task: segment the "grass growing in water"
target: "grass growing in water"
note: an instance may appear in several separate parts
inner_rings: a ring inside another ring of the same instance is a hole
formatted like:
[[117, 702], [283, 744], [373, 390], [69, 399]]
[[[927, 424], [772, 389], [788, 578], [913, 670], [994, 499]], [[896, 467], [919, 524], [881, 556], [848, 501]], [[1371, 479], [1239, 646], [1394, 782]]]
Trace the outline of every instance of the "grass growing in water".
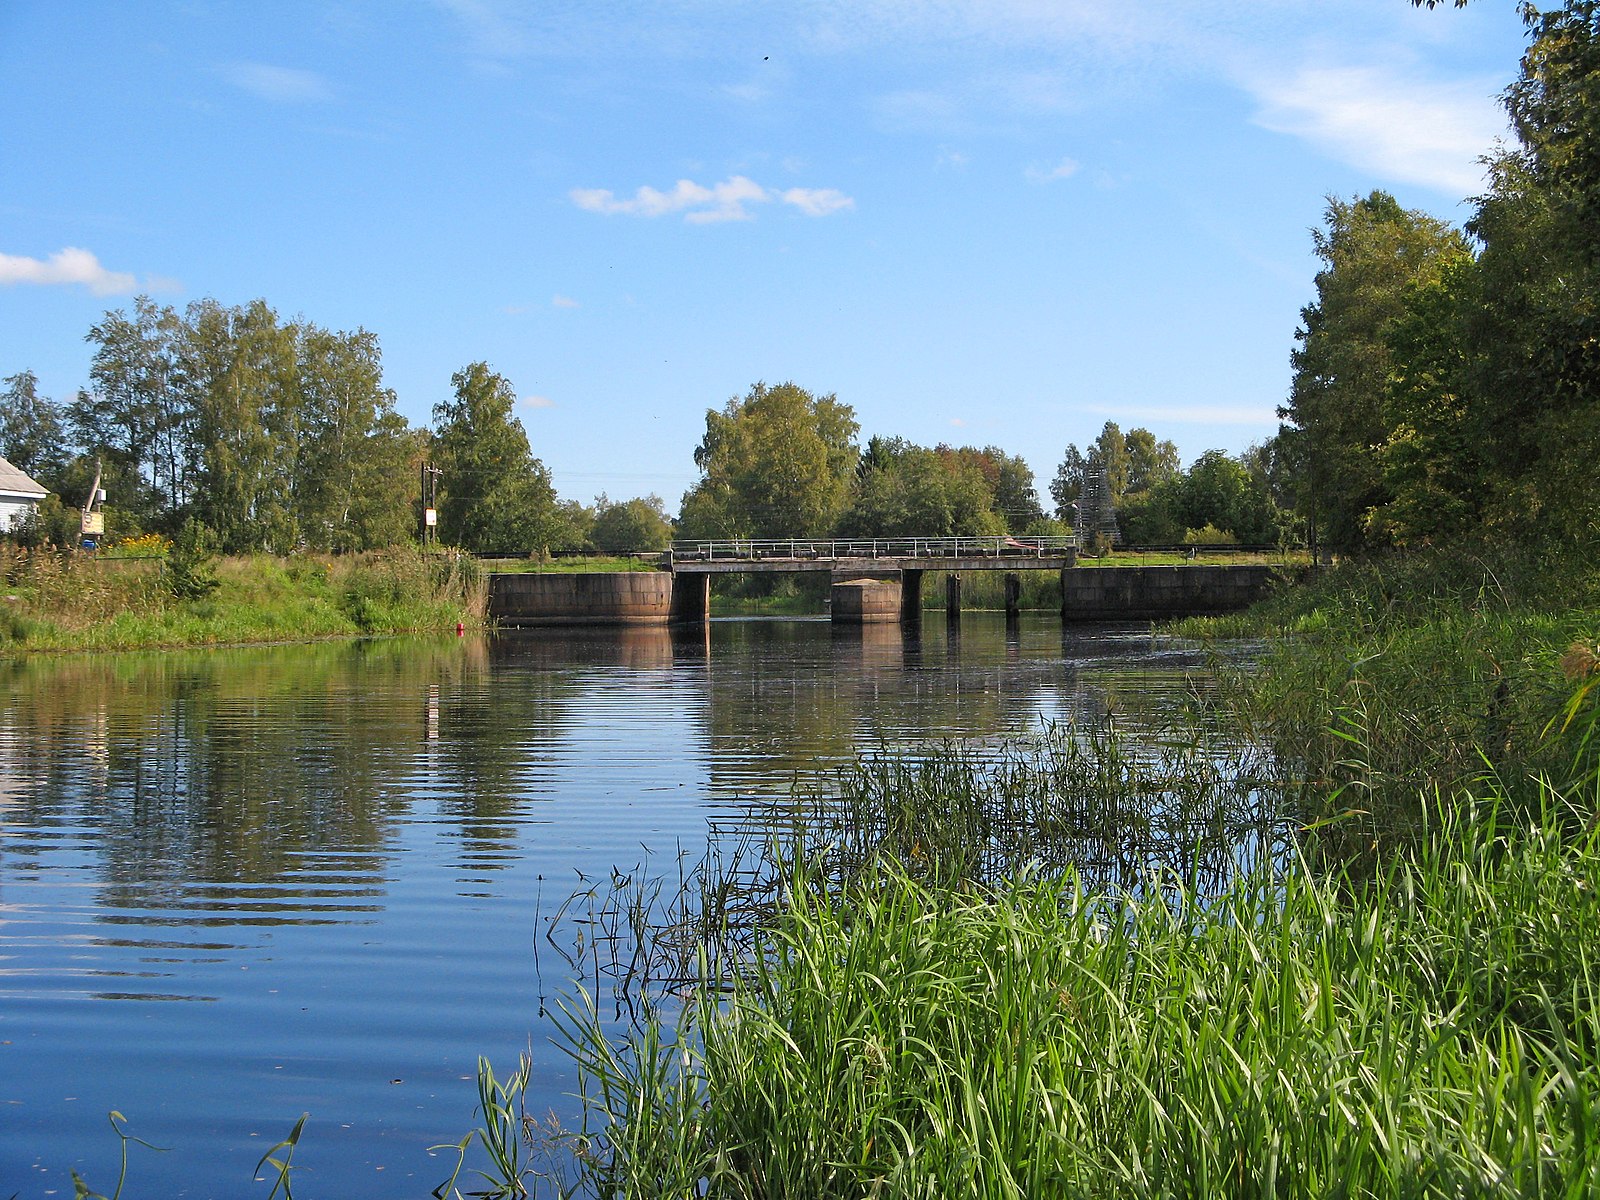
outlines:
[[1382, 854], [1425, 833], [1425, 798], [1491, 787], [1522, 803], [1537, 806], [1540, 779], [1565, 789], [1592, 787], [1600, 744], [1581, 748], [1551, 723], [1573, 692], [1572, 646], [1594, 645], [1600, 632], [1600, 574], [1593, 566], [1517, 551], [1420, 553], [1342, 565], [1242, 615], [1183, 622], [1179, 631], [1198, 636], [1264, 638], [1263, 651], [1248, 673], [1223, 669], [1226, 717], [1271, 750], [1298, 782], [1306, 819], [1333, 821], [1318, 842], [1319, 852]]
[[1474, 1196], [1591, 1195], [1600, 1184], [1600, 986], [1588, 937], [1600, 915], [1600, 853], [1593, 831], [1569, 841], [1566, 802], [1551, 793], [1540, 822], [1508, 821], [1493, 799], [1441, 819], [1435, 836], [1375, 874], [1324, 881], [1304, 868], [1248, 874], [1204, 902], [1177, 879], [1132, 895], [1024, 871], [997, 888], [939, 886], [887, 859], [848, 893], [814, 885], [798, 863], [788, 903], [739, 977], [701, 980], [672, 1030], [656, 1018], [630, 1037], [609, 1036], [591, 1004], [572, 1005], [564, 1032], [582, 1077], [589, 1129], [571, 1137], [580, 1192], [600, 1196]]

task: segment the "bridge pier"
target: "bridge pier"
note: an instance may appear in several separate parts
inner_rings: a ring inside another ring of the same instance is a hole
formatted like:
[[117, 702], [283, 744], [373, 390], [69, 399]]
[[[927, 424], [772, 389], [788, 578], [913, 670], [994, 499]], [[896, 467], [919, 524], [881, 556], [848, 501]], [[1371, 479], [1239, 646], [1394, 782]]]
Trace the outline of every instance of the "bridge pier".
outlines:
[[1020, 574], [1013, 572], [1007, 572], [1004, 577], [1004, 605], [1005, 617], [1008, 624], [1018, 622], [1020, 615], [1020, 595], [1021, 589]]
[[669, 620], [673, 623], [704, 623], [710, 619], [710, 590], [711, 576], [704, 574], [687, 574], [674, 572], [672, 578]]
[[901, 606], [900, 615], [901, 623], [905, 625], [918, 625], [921, 620], [922, 588], [924, 571], [920, 569], [908, 569], [901, 570], [900, 578], [901, 586]]
[[958, 624], [960, 620], [961, 602], [961, 577], [959, 572], [953, 571], [946, 574], [945, 579], [946, 594], [945, 598], [946, 618], [949, 624]]

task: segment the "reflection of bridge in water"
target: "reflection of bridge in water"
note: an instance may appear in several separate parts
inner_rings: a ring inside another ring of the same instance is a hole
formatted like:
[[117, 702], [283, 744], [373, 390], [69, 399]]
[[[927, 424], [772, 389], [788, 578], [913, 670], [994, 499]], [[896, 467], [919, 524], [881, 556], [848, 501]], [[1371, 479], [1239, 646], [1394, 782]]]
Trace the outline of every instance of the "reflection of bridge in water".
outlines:
[[921, 613], [923, 574], [930, 570], [945, 572], [947, 616], [959, 616], [962, 573], [1005, 571], [1005, 610], [1012, 617], [1019, 611], [1021, 571], [1063, 571], [1076, 565], [1076, 538], [1071, 536], [914, 537], [882, 539], [746, 539], [679, 541], [664, 555], [663, 566], [674, 575], [674, 609], [683, 619], [709, 610], [709, 587], [712, 576], [739, 573], [829, 573], [834, 581], [833, 614], [836, 620], [917, 620]]

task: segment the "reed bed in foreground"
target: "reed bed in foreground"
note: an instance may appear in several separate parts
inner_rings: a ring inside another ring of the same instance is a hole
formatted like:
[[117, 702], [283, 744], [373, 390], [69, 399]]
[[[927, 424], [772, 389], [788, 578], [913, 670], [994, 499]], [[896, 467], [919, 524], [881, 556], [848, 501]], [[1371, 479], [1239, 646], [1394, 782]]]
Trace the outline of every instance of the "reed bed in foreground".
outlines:
[[1023, 871], [999, 887], [942, 887], [886, 860], [847, 894], [813, 885], [798, 862], [788, 903], [739, 977], [700, 980], [671, 1025], [658, 1016], [618, 1038], [584, 1001], [569, 1006], [563, 1034], [579, 1068], [587, 1128], [557, 1137], [571, 1194], [642, 1197], [1069, 1197], [1585, 1196], [1600, 1193], [1600, 981], [1590, 936], [1600, 920], [1600, 850], [1593, 830], [1573, 840], [1568, 801], [1547, 791], [1538, 821], [1509, 817], [1492, 796], [1440, 816], [1433, 836], [1368, 876], [1325, 881], [1303, 869], [1251, 872], [1203, 903], [1179, 880], [1132, 895]]

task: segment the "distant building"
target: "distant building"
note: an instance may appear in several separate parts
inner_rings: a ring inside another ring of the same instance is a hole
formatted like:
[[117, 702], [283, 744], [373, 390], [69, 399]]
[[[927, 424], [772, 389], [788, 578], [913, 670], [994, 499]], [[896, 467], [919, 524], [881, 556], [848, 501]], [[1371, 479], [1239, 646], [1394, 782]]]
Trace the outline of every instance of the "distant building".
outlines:
[[35, 511], [40, 501], [49, 493], [46, 489], [4, 458], [0, 458], [0, 533], [8, 532]]

